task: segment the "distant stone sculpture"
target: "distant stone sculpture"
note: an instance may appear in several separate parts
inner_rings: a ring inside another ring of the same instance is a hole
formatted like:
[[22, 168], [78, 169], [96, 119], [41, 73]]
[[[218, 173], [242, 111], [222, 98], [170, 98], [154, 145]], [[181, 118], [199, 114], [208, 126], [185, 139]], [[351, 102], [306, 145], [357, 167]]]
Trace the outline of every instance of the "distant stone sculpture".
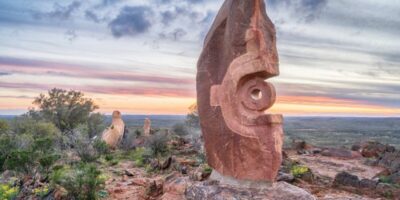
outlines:
[[143, 125], [144, 134], [145, 136], [149, 136], [151, 132], [151, 120], [148, 118], [147, 117], [144, 121], [144, 127]]
[[197, 82], [197, 98], [200, 121], [206, 148], [208, 163], [220, 174], [242, 180], [274, 182], [282, 160], [282, 152], [283, 134], [282, 123], [283, 119], [282, 115], [264, 113], [274, 104], [276, 95], [273, 85], [263, 80], [279, 75], [279, 68], [278, 55], [276, 47], [276, 34], [274, 26], [266, 14], [264, 0], [226, 0], [218, 14], [205, 40], [203, 51], [198, 61]]
[[116, 148], [118, 144], [122, 139], [124, 134], [125, 126], [125, 125], [121, 117], [121, 113], [118, 111], [114, 111], [112, 115], [112, 125], [105, 130], [104, 131], [102, 136], [102, 140], [106, 142], [111, 148]]

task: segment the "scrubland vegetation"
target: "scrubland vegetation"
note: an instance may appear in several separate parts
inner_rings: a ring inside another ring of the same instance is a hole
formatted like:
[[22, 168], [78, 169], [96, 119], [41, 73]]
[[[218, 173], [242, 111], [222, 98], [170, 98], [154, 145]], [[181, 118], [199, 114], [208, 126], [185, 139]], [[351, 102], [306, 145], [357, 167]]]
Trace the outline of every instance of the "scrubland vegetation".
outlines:
[[[145, 169], [150, 172], [158, 170], [160, 166], [155, 166], [154, 161], [160, 163], [170, 157], [174, 150], [174, 143], [186, 142], [186, 139], [194, 141], [200, 140], [200, 134], [189, 134], [191, 127], [198, 122], [195, 116], [188, 117], [187, 123], [174, 125], [172, 129], [152, 130], [152, 135], [144, 137], [141, 129], [126, 131], [118, 149], [111, 151], [105, 142], [101, 141], [101, 133], [106, 127], [104, 115], [95, 112], [98, 108], [91, 99], [85, 98], [83, 93], [75, 91], [69, 91], [58, 89], [52, 89], [46, 94], [40, 94], [33, 103], [38, 109], [31, 109], [27, 113], [9, 121], [0, 120], [0, 175], [0, 199], [24, 199], [28, 198], [41, 199], [50, 199], [56, 197], [60, 199], [97, 199], [106, 198], [108, 194], [104, 188], [107, 174], [104, 170], [104, 166], [113, 166], [124, 160], [129, 160], [134, 162], [136, 166]], [[204, 156], [200, 156], [199, 162], [204, 162]], [[197, 145], [200, 149], [202, 145]]]

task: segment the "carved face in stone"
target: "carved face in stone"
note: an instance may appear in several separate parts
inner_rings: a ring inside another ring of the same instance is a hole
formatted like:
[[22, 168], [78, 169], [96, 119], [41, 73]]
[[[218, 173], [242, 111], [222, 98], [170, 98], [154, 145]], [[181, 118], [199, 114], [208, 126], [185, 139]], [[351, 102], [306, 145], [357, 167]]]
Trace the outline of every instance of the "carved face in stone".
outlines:
[[[272, 84], [265, 82], [268, 78], [279, 75], [277, 47], [274, 26], [266, 15], [264, 2], [260, 0], [226, 0], [218, 14], [211, 29], [206, 38], [203, 51], [198, 63], [197, 84], [198, 105], [200, 118], [209, 164], [221, 173], [235, 177], [253, 180], [273, 180], [280, 163], [282, 141], [282, 115], [264, 114], [274, 103], [276, 96], [275, 90]], [[245, 171], [255, 169], [251, 172]]]

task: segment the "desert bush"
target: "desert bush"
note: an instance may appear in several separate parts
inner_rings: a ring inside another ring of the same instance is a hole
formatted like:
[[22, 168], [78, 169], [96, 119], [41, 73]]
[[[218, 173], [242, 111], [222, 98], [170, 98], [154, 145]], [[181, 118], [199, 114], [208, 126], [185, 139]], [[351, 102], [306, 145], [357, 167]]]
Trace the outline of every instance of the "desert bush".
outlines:
[[198, 114], [198, 109], [197, 104], [193, 104], [189, 109], [189, 112], [186, 117], [185, 124], [186, 126], [197, 129], [200, 127], [200, 122]]
[[198, 115], [193, 113], [189, 113], [186, 117], [185, 124], [189, 127], [196, 128], [200, 128], [200, 122], [199, 117]]
[[7, 136], [3, 136], [0, 140], [0, 151], [2, 152], [2, 156], [0, 156], [0, 164], [2, 164], [3, 169], [12, 170], [22, 175], [33, 175], [37, 170], [41, 170], [44, 172], [48, 172], [50, 168], [60, 157], [54, 150], [54, 143], [52, 138], [40, 138], [32, 139], [32, 141], [26, 142], [26, 140], [31, 139], [28, 135], [9, 135]]
[[137, 129], [134, 131], [136, 138], [141, 136], [142, 134], [142, 132], [138, 129]]
[[168, 152], [168, 146], [167, 142], [169, 141], [167, 134], [160, 132], [158, 132], [154, 134], [147, 138], [146, 145], [151, 151], [153, 156], [161, 156]]
[[144, 165], [149, 163], [151, 159], [152, 156], [153, 158], [153, 154], [151, 150], [146, 148], [140, 147], [142, 148], [136, 148], [131, 155], [131, 159], [135, 162], [135, 165], [139, 167], [143, 167]]
[[46, 196], [49, 192], [50, 191], [48, 186], [46, 185], [44, 185], [44, 186], [36, 188], [32, 191], [35, 196], [42, 198]]
[[16, 149], [16, 143], [14, 139], [11, 135], [5, 134], [4, 135], [0, 135], [0, 171], [4, 170], [3, 169], [3, 166], [6, 160], [9, 156], [12, 150], [15, 149]]
[[25, 135], [30, 136], [35, 139], [36, 138], [42, 138], [46, 137], [50, 138], [54, 141], [57, 141], [61, 139], [61, 133], [55, 125], [49, 122], [39, 121], [36, 120], [26, 115], [21, 115], [23, 116], [17, 117], [12, 121], [11, 126], [11, 132], [16, 135]]
[[10, 130], [9, 123], [8, 125], [7, 121], [3, 120], [0, 120], [0, 135], [3, 134], [8, 133], [8, 131]]
[[89, 141], [77, 141], [76, 145], [75, 146], [75, 150], [80, 158], [81, 158], [81, 161], [86, 162], [93, 162], [97, 160], [100, 156], [100, 155], [97, 151]]
[[50, 171], [50, 168], [62, 157], [58, 154], [54, 153], [52, 154], [44, 155], [39, 158], [38, 160], [42, 171], [46, 173], [47, 175]]
[[190, 134], [189, 133], [188, 127], [186, 127], [186, 125], [182, 123], [179, 123], [174, 125], [173, 126], [171, 130], [173, 134], [178, 136], [180, 137], [184, 137]]
[[97, 192], [104, 188], [105, 177], [101, 175], [101, 171], [98, 170], [95, 164], [81, 163], [77, 165], [72, 167], [66, 167], [55, 170], [52, 174], [51, 178], [51, 182], [54, 187], [58, 185], [65, 189], [68, 193], [68, 199], [85, 199], [89, 200], [98, 199]]
[[110, 151], [109, 147], [106, 142], [100, 139], [95, 139], [93, 143], [93, 146], [94, 148], [100, 156], [103, 155], [105, 155], [109, 153]]
[[86, 123], [88, 121], [90, 113], [98, 108], [91, 99], [85, 98], [83, 93], [76, 91], [71, 90], [69, 91], [55, 88], [48, 91], [48, 95], [41, 94], [33, 101], [34, 105], [38, 106], [39, 110], [38, 111], [43, 118], [51, 122], [64, 133], [69, 133], [80, 124]]
[[290, 170], [292, 175], [295, 177], [299, 178], [302, 177], [302, 176], [310, 171], [308, 167], [299, 165], [294, 165], [290, 168], [292, 169]]
[[8, 170], [12, 170], [22, 174], [33, 174], [34, 169], [35, 159], [31, 151], [25, 150], [12, 149], [7, 158], [5, 159], [3, 167]]
[[22, 175], [33, 175], [37, 170], [41, 170], [47, 172], [54, 163], [60, 157], [56, 153], [56, 148], [55, 143], [59, 140], [61, 135], [58, 129], [52, 123], [37, 121], [25, 115], [15, 119], [12, 124], [12, 134], [4, 135], [0, 138], [0, 167], [9, 170], [13, 170]]
[[95, 139], [93, 142], [87, 135], [87, 127], [83, 125], [79, 126], [73, 130], [73, 133], [68, 135], [68, 144], [71, 148], [71, 150], [77, 153], [77, 154], [83, 162], [93, 162], [97, 160], [101, 155], [102, 154], [98, 152], [96, 148], [99, 148], [100, 151], [106, 151], [102, 145], [101, 141], [98, 141], [101, 139]]
[[3, 200], [11, 200], [15, 199], [19, 192], [19, 188], [17, 187], [13, 187], [8, 184], [0, 184], [0, 199]]
[[98, 135], [100, 135], [107, 126], [105, 123], [105, 116], [100, 113], [91, 113], [87, 121], [88, 130], [88, 134], [89, 138], [92, 138]]
[[74, 149], [83, 162], [93, 162], [95, 161], [103, 155], [105, 155], [109, 153], [109, 148], [107, 144], [105, 142], [100, 139], [96, 139], [92, 141], [87, 138], [83, 137], [78, 137], [75, 142], [74, 147]]

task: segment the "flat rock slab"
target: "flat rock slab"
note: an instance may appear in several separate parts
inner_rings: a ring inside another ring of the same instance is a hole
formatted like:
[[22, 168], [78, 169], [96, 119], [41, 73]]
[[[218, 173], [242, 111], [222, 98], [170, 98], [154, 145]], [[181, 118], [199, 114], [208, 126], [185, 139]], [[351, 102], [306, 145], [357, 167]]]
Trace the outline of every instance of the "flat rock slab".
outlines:
[[228, 200], [232, 199], [239, 200], [300, 200], [316, 200], [316, 198], [312, 195], [306, 191], [300, 188], [285, 182], [278, 182], [274, 184], [269, 188], [257, 189], [249, 189], [237, 187], [222, 185], [214, 184], [207, 182], [197, 183], [187, 188], [185, 195], [188, 200]]
[[331, 157], [327, 157], [318, 155], [314, 156], [304, 155], [293, 155], [288, 156], [292, 159], [301, 163], [305, 165], [311, 169], [313, 173], [323, 176], [334, 178], [339, 172], [345, 171], [355, 175], [360, 178], [371, 179], [377, 174], [384, 170], [384, 168], [380, 167], [369, 166], [365, 165], [365, 159], [361, 158], [355, 159], [343, 159]]

